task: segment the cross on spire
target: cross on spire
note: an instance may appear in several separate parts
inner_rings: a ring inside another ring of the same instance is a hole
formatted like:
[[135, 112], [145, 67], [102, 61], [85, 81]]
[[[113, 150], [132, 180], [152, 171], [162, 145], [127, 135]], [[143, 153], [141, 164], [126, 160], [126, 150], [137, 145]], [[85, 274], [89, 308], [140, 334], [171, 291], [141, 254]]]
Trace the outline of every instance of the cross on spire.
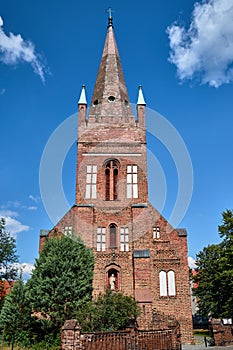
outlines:
[[106, 12], [110, 13], [109, 14], [109, 18], [112, 18], [112, 10], [110, 6], [107, 10], [106, 8]]
[[114, 12], [110, 6], [109, 8], [104, 11], [107, 12], [108, 12], [108, 27], [112, 27], [113, 25], [112, 11], [113, 12]]

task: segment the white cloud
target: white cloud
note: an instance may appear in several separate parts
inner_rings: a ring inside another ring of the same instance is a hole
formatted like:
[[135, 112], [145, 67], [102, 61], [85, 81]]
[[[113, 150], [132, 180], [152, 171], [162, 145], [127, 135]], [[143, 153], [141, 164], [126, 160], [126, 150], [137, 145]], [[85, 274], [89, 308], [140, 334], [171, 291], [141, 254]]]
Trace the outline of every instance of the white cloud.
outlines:
[[189, 268], [194, 269], [197, 267], [195, 259], [191, 257], [188, 257], [188, 262]]
[[19, 271], [19, 274], [21, 270], [22, 274], [22, 278], [24, 282], [25, 280], [25, 282], [29, 279], [30, 279], [32, 273], [35, 268], [34, 264], [30, 263], [29, 263], [23, 262], [25, 263], [16, 263], [12, 265]]
[[23, 224], [18, 220], [14, 218], [18, 216], [18, 215], [16, 212], [8, 210], [4, 210], [0, 211], [0, 217], [5, 219], [6, 224], [5, 227], [6, 231], [10, 232], [13, 236], [14, 235], [23, 231], [27, 231], [31, 228], [28, 226]]
[[37, 210], [39, 208], [35, 206], [28, 206], [26, 209], [33, 211]]
[[14, 235], [23, 231], [28, 231], [30, 227], [26, 225], [24, 225], [19, 221], [11, 217], [7, 216], [6, 218], [5, 216], [6, 224], [6, 230], [10, 232], [10, 233]]
[[30, 278], [33, 271], [35, 267], [33, 264], [29, 263], [21, 263], [20, 265], [19, 263], [19, 268], [21, 268], [22, 272], [22, 277], [24, 281], [26, 281]]
[[45, 67], [40, 58], [36, 53], [34, 44], [30, 41], [26, 41], [22, 38], [20, 34], [16, 35], [9, 33], [9, 35], [6, 35], [3, 29], [3, 20], [0, 16], [0, 60], [4, 63], [8, 65], [14, 65], [23, 61], [28, 63], [32, 66], [34, 71], [41, 79], [44, 84], [45, 80]]
[[31, 274], [35, 267], [34, 264], [28, 263], [21, 263], [21, 265], [23, 272], [27, 274]]
[[17, 200], [13, 201], [9, 201], [5, 204], [0, 206], [0, 208], [4, 209], [7, 208], [11, 208], [11, 207], [15, 208], [19, 208], [21, 205], [22, 204], [18, 201]]
[[233, 62], [233, 0], [204, 0], [200, 3], [195, 3], [190, 25], [188, 29], [175, 23], [166, 29], [169, 36], [170, 44], [170, 62], [176, 65], [178, 76], [181, 81], [188, 79], [198, 78], [202, 84], [208, 84], [213, 87], [218, 87], [225, 83], [230, 83], [233, 79], [233, 70], [232, 66]]
[[40, 197], [38, 196], [33, 196], [31, 193], [29, 196], [29, 200], [30, 199], [36, 203], [38, 203], [40, 199]]
[[[24, 209], [32, 211], [34, 211], [38, 209], [38, 207], [34, 205], [24, 205], [20, 202], [16, 200], [17, 201], [8, 201], [7, 203], [0, 206], [0, 213], [10, 213], [9, 216], [14, 216], [16, 215], [11, 215], [11, 213], [17, 214], [17, 216], [19, 215], [15, 212], [10, 211], [12, 210], [8, 210], [8, 208], [16, 208], [17, 210]], [[29, 198], [35, 202], [36, 203], [38, 203], [40, 199], [40, 197], [34, 197], [30, 195]], [[9, 214], [4, 214], [7, 215]]]
[[3, 88], [1, 89], [0, 90], [0, 95], [2, 95], [7, 91], [5, 90], [7, 89]]
[[11, 216], [13, 217], [17, 217], [19, 214], [17, 212], [10, 210], [0, 210], [0, 216], [5, 217]]

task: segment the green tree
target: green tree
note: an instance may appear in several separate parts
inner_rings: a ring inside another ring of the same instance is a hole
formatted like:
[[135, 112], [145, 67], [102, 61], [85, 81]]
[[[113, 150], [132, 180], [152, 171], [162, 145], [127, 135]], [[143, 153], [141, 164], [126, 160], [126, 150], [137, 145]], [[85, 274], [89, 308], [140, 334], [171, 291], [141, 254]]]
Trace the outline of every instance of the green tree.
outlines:
[[107, 290], [105, 294], [100, 294], [98, 298], [94, 300], [90, 303], [84, 308], [80, 309], [76, 316], [76, 317], [81, 325], [83, 331], [98, 331], [117, 330], [121, 330], [126, 328], [130, 323], [135, 322], [137, 317], [140, 313], [140, 310], [138, 306], [136, 301], [130, 296], [126, 296], [119, 292], [116, 293], [109, 290]]
[[16, 253], [16, 247], [15, 238], [11, 237], [10, 233], [6, 232], [5, 227], [5, 221], [2, 217], [0, 220], [0, 281], [5, 279], [6, 280], [13, 280], [16, 278], [17, 274], [17, 269], [14, 264], [18, 261], [18, 259]]
[[61, 327], [66, 319], [70, 319], [74, 317], [77, 310], [91, 300], [94, 259], [92, 251], [86, 248], [80, 239], [76, 239], [65, 236], [60, 238], [55, 237], [47, 240], [39, 257], [36, 261], [34, 270], [31, 279], [26, 283], [27, 297], [34, 312], [40, 315], [42, 331], [46, 334], [58, 335]]
[[13, 346], [14, 340], [19, 341], [23, 339], [27, 333], [27, 330], [30, 323], [30, 317], [31, 311], [28, 306], [28, 303], [25, 296], [25, 287], [21, 277], [15, 284], [13, 288], [10, 293], [6, 295], [3, 306], [1, 310], [0, 317], [0, 327], [2, 331], [3, 336], [7, 341], [11, 341]]
[[222, 249], [222, 257], [221, 262], [222, 268], [222, 272], [221, 276], [226, 289], [225, 292], [226, 296], [224, 302], [222, 306], [224, 316], [233, 318], [233, 292], [232, 294], [233, 288], [233, 210], [227, 210], [222, 213], [222, 225], [218, 226], [218, 230], [220, 235], [220, 237], [224, 239], [220, 245]]
[[232, 293], [233, 287], [233, 211], [227, 210], [222, 213], [222, 224], [218, 228], [220, 237], [224, 240], [218, 244], [208, 246], [198, 253], [196, 258], [197, 270], [198, 274], [193, 277], [193, 281], [197, 283], [197, 288], [193, 289], [194, 294], [198, 297], [199, 303], [198, 302], [199, 312], [202, 315], [211, 315], [215, 317], [233, 317], [233, 311], [232, 307], [233, 303], [233, 297]]

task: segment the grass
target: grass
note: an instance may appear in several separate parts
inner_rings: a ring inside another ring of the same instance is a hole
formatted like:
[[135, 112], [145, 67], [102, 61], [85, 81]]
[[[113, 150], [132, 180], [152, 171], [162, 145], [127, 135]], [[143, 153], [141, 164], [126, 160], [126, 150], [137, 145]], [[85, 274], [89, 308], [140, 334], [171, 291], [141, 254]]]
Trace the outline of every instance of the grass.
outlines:
[[206, 336], [209, 336], [210, 334], [208, 329], [196, 329], [198, 330], [194, 330], [194, 336], [204, 336], [202, 337]]

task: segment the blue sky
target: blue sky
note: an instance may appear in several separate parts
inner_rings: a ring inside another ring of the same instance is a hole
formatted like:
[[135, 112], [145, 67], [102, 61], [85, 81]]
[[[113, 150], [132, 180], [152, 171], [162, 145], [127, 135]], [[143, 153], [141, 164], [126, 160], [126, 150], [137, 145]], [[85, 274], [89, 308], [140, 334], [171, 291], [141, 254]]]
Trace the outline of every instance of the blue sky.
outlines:
[[[232, 159], [233, 143], [232, 133], [233, 81], [232, 63], [233, 59], [233, 0], [193, 1], [189, 0], [173, 1], [136, 1], [132, 3], [123, 1], [94, 1], [82, 2], [46, 1], [34, 2], [27, 0], [20, 2], [10, 0], [0, 2], [0, 103], [1, 131], [0, 145], [1, 153], [0, 184], [0, 215], [7, 218], [8, 228], [17, 238], [17, 248], [21, 263], [32, 264], [38, 255], [39, 230], [51, 228], [52, 224], [43, 205], [39, 183], [39, 172], [41, 157], [46, 144], [54, 130], [68, 117], [76, 113], [78, 100], [82, 84], [86, 85], [87, 98], [90, 102], [106, 34], [107, 16], [104, 10], [110, 6], [114, 9], [114, 28], [131, 103], [136, 103], [138, 85], [142, 84], [147, 106], [156, 111], [168, 120], [182, 137], [191, 157], [194, 177], [193, 193], [190, 205], [180, 225], [188, 230], [189, 257], [194, 257], [206, 245], [219, 242], [217, 227], [221, 220], [221, 213], [227, 208], [232, 209], [233, 187], [232, 181], [233, 165]], [[163, 170], [167, 185], [167, 194], [163, 214], [168, 219], [171, 214], [178, 191], [177, 173], [174, 162], [164, 146], [148, 134], [148, 142]], [[64, 162], [62, 177], [65, 195], [70, 205], [74, 204], [75, 180], [75, 145], [73, 145]], [[150, 201], [156, 205], [156, 200], [153, 196], [153, 187], [159, 187], [155, 177], [150, 180]]]

